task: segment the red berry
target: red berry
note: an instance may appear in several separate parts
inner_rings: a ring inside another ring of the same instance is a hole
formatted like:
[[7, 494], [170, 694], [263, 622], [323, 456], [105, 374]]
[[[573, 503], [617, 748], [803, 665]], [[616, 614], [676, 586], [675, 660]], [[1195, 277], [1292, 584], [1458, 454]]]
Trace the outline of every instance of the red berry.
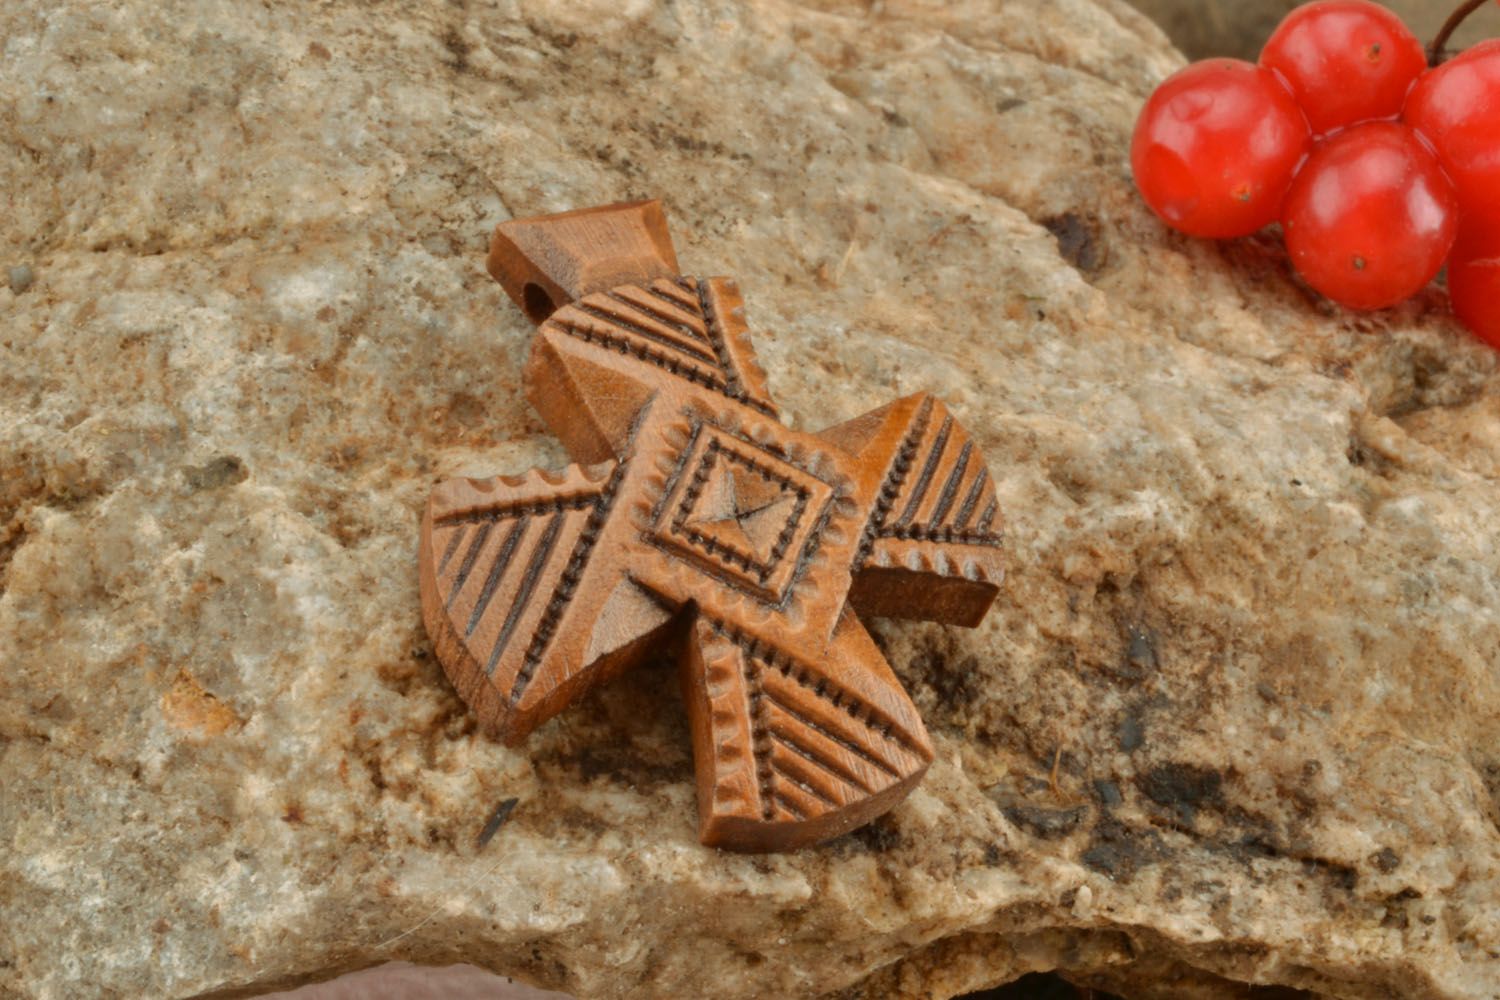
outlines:
[[1411, 129], [1399, 123], [1379, 122], [1355, 126], [1320, 143], [1300, 171], [1287, 196], [1283, 217], [1287, 247], [1296, 270], [1320, 293], [1350, 308], [1375, 309], [1393, 305], [1416, 293], [1437, 274], [1454, 241], [1458, 208], [1453, 188], [1433, 154]]
[[1277, 72], [1287, 82], [1317, 135], [1366, 121], [1397, 118], [1411, 85], [1428, 66], [1422, 44], [1396, 14], [1375, 3], [1364, 0], [1325, 0], [1296, 7], [1281, 23], [1260, 53], [1260, 64]]
[[1431, 142], [1457, 190], [1465, 216], [1482, 216], [1500, 226], [1500, 40], [1492, 40], [1475, 46], [1421, 77], [1407, 100], [1403, 119]]
[[1500, 228], [1465, 223], [1448, 262], [1448, 285], [1454, 312], [1470, 330], [1496, 348], [1500, 348]]
[[1167, 79], [1150, 97], [1138, 118], [1130, 155], [1136, 183], [1149, 206], [1171, 227], [1196, 237], [1230, 238], [1251, 234], [1275, 219], [1296, 168], [1311, 141], [1306, 120], [1286, 88], [1268, 70], [1240, 60], [1214, 59], [1192, 64]]

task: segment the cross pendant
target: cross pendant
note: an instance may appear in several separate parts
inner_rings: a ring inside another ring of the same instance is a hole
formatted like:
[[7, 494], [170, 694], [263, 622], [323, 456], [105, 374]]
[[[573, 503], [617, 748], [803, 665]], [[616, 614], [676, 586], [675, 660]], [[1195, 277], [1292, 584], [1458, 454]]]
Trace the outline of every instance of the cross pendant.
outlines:
[[419, 566], [423, 615], [437, 657], [484, 729], [513, 745], [585, 692], [666, 647], [675, 651], [693, 737], [701, 840], [708, 845], [747, 851], [787, 850], [835, 837], [888, 811], [917, 784], [934, 756], [922, 720], [858, 616], [899, 616], [967, 626], [978, 625], [997, 593], [1002, 568], [995, 492], [981, 455], [941, 402], [926, 394], [912, 395], [814, 435], [782, 425], [754, 356], [739, 293], [731, 280], [680, 275], [661, 205], [652, 200], [503, 223], [493, 237], [488, 269], [538, 327], [524, 377], [528, 398], [577, 464], [560, 471], [441, 482], [430, 496], [421, 528]]

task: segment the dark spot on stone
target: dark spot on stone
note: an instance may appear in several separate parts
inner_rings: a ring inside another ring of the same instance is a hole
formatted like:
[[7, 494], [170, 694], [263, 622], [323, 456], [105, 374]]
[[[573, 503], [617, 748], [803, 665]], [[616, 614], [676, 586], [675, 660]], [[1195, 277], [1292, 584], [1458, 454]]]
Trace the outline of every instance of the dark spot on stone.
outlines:
[[615, 783], [635, 788], [648, 788], [669, 783], [683, 778], [682, 768], [671, 764], [648, 761], [627, 741], [610, 744], [589, 744], [557, 762], [570, 763], [577, 769], [579, 777], [586, 783], [602, 777]]
[[935, 652], [931, 652], [914, 658], [913, 669], [918, 677], [924, 677], [932, 688], [940, 704], [949, 711], [957, 711], [979, 700], [982, 693], [977, 686], [980, 675], [977, 658], [969, 655], [956, 663], [950, 662], [948, 658]]
[[1272, 843], [1259, 834], [1248, 834], [1231, 845], [1231, 853], [1246, 861], [1258, 858], [1275, 858], [1283, 856], [1283, 852]]
[[854, 831], [848, 836], [869, 851], [877, 853], [888, 852], [900, 846], [902, 839], [900, 833], [881, 819], [878, 819]]
[[383, 792], [388, 788], [388, 783], [384, 775], [383, 764], [375, 748], [368, 746], [358, 747], [359, 753], [358, 760], [362, 765], [373, 788], [379, 792]]
[[1023, 99], [1015, 97], [1007, 97], [998, 102], [996, 106], [996, 113], [1003, 114], [1024, 106], [1029, 102]]
[[986, 845], [984, 853], [984, 863], [988, 866], [995, 866], [1000, 864], [1003, 856], [1001, 850], [998, 845], [991, 843]]
[[1071, 211], [1041, 221], [1057, 240], [1060, 255], [1073, 266], [1086, 275], [1096, 274], [1103, 264], [1104, 252], [1099, 240], [1097, 226], [1092, 220]]
[[1139, 715], [1133, 711], [1120, 719], [1116, 728], [1117, 744], [1121, 751], [1128, 753], [1135, 751], [1143, 745], [1145, 737], [1144, 724]]
[[1150, 630], [1133, 625], [1128, 628], [1128, 639], [1126, 651], [1126, 660], [1132, 676], [1141, 676], [1157, 667], [1158, 661], [1154, 634]]
[[1138, 869], [1159, 859], [1162, 854], [1160, 836], [1153, 830], [1138, 830], [1127, 827], [1107, 814], [1094, 825], [1089, 844], [1079, 858], [1086, 867], [1104, 874], [1117, 881], [1129, 881]]
[[465, 72], [469, 67], [470, 44], [463, 38], [457, 27], [449, 27], [442, 37], [443, 45], [453, 57], [453, 69], [458, 72]]
[[668, 141], [678, 149], [684, 152], [698, 156], [710, 155], [724, 157], [732, 155], [730, 149], [722, 143], [715, 140], [706, 139], [698, 135], [672, 131], [667, 133]]
[[349, 469], [362, 458], [363, 450], [359, 443], [347, 442], [340, 445], [331, 447], [324, 452], [323, 461], [334, 469], [341, 470]]
[[1255, 689], [1258, 695], [1264, 700], [1271, 703], [1275, 703], [1280, 699], [1275, 689], [1268, 683], [1263, 681], [1257, 683]]
[[[459, 391], [451, 395], [446, 407], [445, 424], [455, 430], [468, 431], [484, 425], [488, 411], [488, 402], [476, 394]], [[538, 294], [545, 302], [534, 305], [544, 318], [556, 310], [547, 293], [531, 282], [523, 287], [523, 298], [527, 301], [526, 310], [530, 316], [533, 306], [532, 297]]]
[[29, 265], [18, 265], [9, 267], [7, 275], [10, 289], [14, 294], [19, 295], [27, 291], [35, 281], [35, 273]]
[[895, 127], [899, 127], [903, 128], [909, 126], [909, 121], [902, 115], [898, 112], [892, 109], [883, 109], [882, 114], [887, 123]]
[[1346, 450], [1346, 459], [1352, 466], [1363, 467], [1367, 465], [1378, 465], [1378, 458], [1356, 435], [1352, 433]]
[[[1053, 789], [1051, 783], [1046, 777], [1036, 776], [1027, 776], [1021, 780], [1024, 787], [1020, 790], [1027, 796], [1033, 796], [1047, 794]], [[1002, 797], [996, 797], [997, 803]]]
[[331, 51], [324, 45], [316, 41], [309, 42], [307, 51], [310, 56], [325, 61], [331, 59], [332, 55]]
[[248, 473], [241, 459], [232, 455], [220, 455], [201, 466], [183, 469], [184, 478], [190, 490], [194, 492], [238, 484], [248, 478]]
[[300, 824], [304, 821], [304, 816], [302, 807], [299, 802], [292, 802], [286, 808], [281, 818], [283, 822], [295, 825]]
[[1110, 808], [1118, 806], [1123, 803], [1123, 797], [1117, 783], [1111, 780], [1100, 779], [1094, 782], [1095, 793], [1103, 805]]
[[1323, 875], [1337, 888], [1349, 891], [1355, 888], [1358, 876], [1356, 870], [1349, 866], [1322, 858], [1311, 857], [1303, 859], [1303, 871], [1309, 875]]
[[39, 713], [50, 719], [62, 722], [71, 721], [75, 716], [75, 712], [71, 703], [67, 697], [61, 693], [55, 693], [39, 708]]
[[1043, 838], [1053, 838], [1065, 835], [1077, 828], [1085, 813], [1083, 806], [1060, 810], [1046, 809], [1034, 806], [1020, 804], [1002, 808], [1004, 815], [1014, 824], [1027, 830], [1036, 836]]
[[13, 518], [9, 524], [0, 529], [0, 597], [6, 592], [6, 580], [8, 567], [15, 553], [25, 540], [28, 534], [20, 518]]
[[1371, 855], [1369, 859], [1372, 865], [1382, 873], [1388, 873], [1393, 871], [1402, 863], [1399, 855], [1389, 847], [1385, 847]]
[[476, 839], [476, 849], [483, 849], [506, 822], [515, 808], [519, 800], [515, 796], [500, 801], [492, 812]]
[[234, 849], [233, 854], [234, 859], [243, 863], [252, 860], [254, 856], [252, 852], [246, 848], [240, 847]]
[[1219, 804], [1222, 800], [1221, 791], [1223, 776], [1213, 769], [1189, 764], [1170, 762], [1155, 767], [1136, 780], [1137, 785], [1144, 795], [1153, 802], [1170, 810], [1178, 821], [1185, 825], [1191, 824], [1200, 808]]
[[81, 509], [105, 494], [107, 490], [106, 485], [94, 478], [75, 483], [64, 485], [44, 499], [46, 504], [60, 510], [76, 510]]
[[[1490, 812], [1490, 818], [1497, 831], [1500, 831], [1500, 759], [1489, 761], [1476, 761], [1475, 766], [1479, 771], [1484, 785], [1494, 807]], [[3, 549], [0, 549], [0, 568], [3, 568]], [[0, 581], [0, 591], [3, 591], [3, 581]]]
[[556, 48], [567, 50], [578, 44], [580, 37], [577, 32], [563, 31], [552, 31], [534, 24], [533, 30]]

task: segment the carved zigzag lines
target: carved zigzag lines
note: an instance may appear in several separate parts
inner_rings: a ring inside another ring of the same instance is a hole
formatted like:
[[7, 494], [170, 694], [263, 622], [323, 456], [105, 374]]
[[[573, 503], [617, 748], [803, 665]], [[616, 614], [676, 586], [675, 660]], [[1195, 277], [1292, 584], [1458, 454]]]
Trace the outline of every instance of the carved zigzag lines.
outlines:
[[735, 285], [722, 279], [699, 280], [690, 278], [678, 278], [679, 287], [683, 292], [696, 294], [700, 311], [704, 319], [706, 335], [712, 344], [720, 370], [724, 373], [727, 395], [773, 418], [777, 418], [777, 412], [768, 392], [765, 375], [755, 356], [752, 340], [745, 323], [743, 305]]
[[[520, 576], [515, 593], [485, 665], [485, 673], [492, 675], [534, 593], [546, 567], [553, 554], [567, 512], [558, 511], [548, 518], [524, 563], [525, 567]], [[477, 614], [471, 621], [471, 635], [473, 623], [478, 620]], [[582, 524], [576, 524], [577, 530], [581, 535]]]
[[648, 286], [628, 285], [590, 295], [556, 312], [547, 325], [580, 340], [630, 356], [686, 380], [729, 396], [728, 380], [696, 295], [671, 281], [657, 280]]
[[557, 575], [553, 570], [558, 548], [580, 537], [590, 514], [598, 504], [597, 496], [565, 503], [537, 504], [493, 512], [487, 517], [458, 522], [446, 528], [454, 534], [446, 543], [437, 576], [450, 621], [483, 673], [492, 674], [514, 642], [522, 624], [538, 591], [550, 592], [542, 583]]
[[804, 820], [839, 808], [874, 794], [922, 766], [923, 759], [901, 743], [889, 727], [876, 724], [869, 707], [840, 691], [830, 694], [821, 683], [811, 680], [796, 664], [746, 654], [743, 658], [752, 727], [752, 744], [763, 819]]
[[704, 315], [699, 310], [693, 297], [685, 293], [675, 282], [658, 280], [647, 286], [625, 286], [610, 292], [611, 296], [628, 302], [636, 309], [673, 328], [692, 340], [699, 349], [706, 349], [712, 354], [713, 345]]
[[692, 326], [675, 318], [656, 297], [638, 287], [631, 286], [589, 297], [576, 305], [579, 310], [594, 318], [700, 362], [718, 367], [718, 361], [703, 329], [701, 319], [696, 319]]
[[923, 401], [909, 431], [899, 446], [890, 468], [876, 495], [874, 508], [864, 530], [853, 563], [856, 568], [862, 566], [868, 558], [872, 548], [899, 496], [910, 470], [917, 456], [919, 445], [926, 431], [933, 405], [931, 398]]
[[[588, 509], [596, 505], [600, 495], [597, 489], [588, 492], [530, 499], [513, 503], [502, 503], [457, 513], [440, 515], [435, 518], [435, 528], [447, 528], [455, 525], [466, 527], [475, 524], [493, 523], [497, 520], [535, 515], [559, 509]], [[462, 537], [461, 533], [447, 542], [439, 570], [447, 563], [452, 554], [450, 548]]]
[[582, 579], [590, 557], [616, 500], [627, 469], [627, 462], [621, 461], [614, 466], [598, 497], [598, 501], [589, 512], [580, 532], [572, 544], [570, 553], [557, 581], [557, 586], [540, 617], [512, 688], [511, 701], [516, 703], [534, 675], [565, 611]]
[[998, 509], [991, 480], [982, 459], [966, 434], [946, 412], [936, 427], [925, 427], [915, 435], [916, 444], [910, 451], [910, 465], [920, 468], [915, 478], [902, 476], [897, 484], [898, 492], [881, 520], [878, 537], [994, 546], [1001, 540], [993, 528]]
[[583, 342], [624, 354], [773, 416], [774, 412], [768, 401], [749, 391], [738, 366], [751, 352], [748, 337], [741, 332], [736, 346], [730, 346], [723, 318], [716, 315], [715, 300], [709, 293], [710, 283], [682, 276], [674, 281], [661, 279], [646, 285], [626, 285], [588, 296], [556, 312], [546, 325]]
[[718, 366], [724, 374], [727, 392], [732, 397], [743, 400], [746, 396], [745, 390], [735, 370], [728, 346], [709, 296], [708, 282], [694, 281], [700, 313], [706, 319], [706, 330], [711, 341], [717, 358]]
[[534, 477], [508, 486], [522, 495], [434, 518], [433, 543], [440, 555], [435, 572], [437, 592], [456, 637], [463, 643], [476, 667], [473, 683], [488, 675], [515, 704], [534, 675], [581, 578], [621, 481], [624, 463], [615, 465], [605, 482], [584, 493], [576, 492], [578, 482], [558, 482], [558, 495], [547, 496], [548, 481]]

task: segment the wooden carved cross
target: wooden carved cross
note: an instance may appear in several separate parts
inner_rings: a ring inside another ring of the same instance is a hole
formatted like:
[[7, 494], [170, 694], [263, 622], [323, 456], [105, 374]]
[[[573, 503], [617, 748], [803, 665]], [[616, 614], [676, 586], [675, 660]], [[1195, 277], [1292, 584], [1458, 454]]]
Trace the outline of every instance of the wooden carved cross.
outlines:
[[485, 728], [512, 744], [593, 687], [673, 642], [694, 740], [701, 839], [706, 844], [742, 850], [788, 850], [839, 835], [887, 811], [917, 784], [933, 756], [920, 716], [856, 615], [884, 615], [976, 626], [994, 599], [1001, 570], [996, 499], [983, 459], [943, 404], [927, 394], [912, 395], [814, 435], [781, 424], [752, 351], [739, 292], [731, 280], [680, 276], [659, 202], [604, 207], [501, 224], [493, 239], [488, 269], [539, 327], [525, 373], [528, 398], [577, 463], [564, 471], [442, 482], [430, 497], [421, 530], [420, 580], [424, 621], [448, 675]]

